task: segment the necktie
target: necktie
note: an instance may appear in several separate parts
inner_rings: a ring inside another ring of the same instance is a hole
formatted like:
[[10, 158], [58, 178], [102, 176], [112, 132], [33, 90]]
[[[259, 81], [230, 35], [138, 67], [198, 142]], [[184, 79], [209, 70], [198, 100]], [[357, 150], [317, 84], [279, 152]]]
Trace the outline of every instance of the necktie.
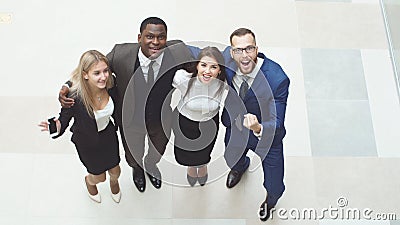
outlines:
[[243, 101], [249, 88], [249, 86], [247, 82], [247, 77], [243, 75], [242, 76], [243, 81], [242, 83], [239, 90], [239, 96]]
[[152, 60], [149, 65], [149, 67], [147, 77], [147, 83], [150, 88], [153, 85], [154, 81], [154, 72], [153, 65], [155, 62], [155, 60]]

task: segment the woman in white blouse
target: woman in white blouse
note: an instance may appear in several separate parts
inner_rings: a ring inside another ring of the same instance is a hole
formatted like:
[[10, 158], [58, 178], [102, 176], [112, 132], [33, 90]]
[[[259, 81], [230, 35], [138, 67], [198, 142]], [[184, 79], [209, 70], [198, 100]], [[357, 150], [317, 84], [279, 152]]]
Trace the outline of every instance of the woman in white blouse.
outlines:
[[[75, 104], [70, 108], [62, 108], [60, 114], [59, 118], [55, 120], [57, 127], [58, 135], [52, 138], [57, 138], [63, 134], [69, 125], [70, 120], [74, 117], [74, 123], [70, 129], [73, 134], [71, 140], [75, 144], [80, 160], [87, 169], [88, 174], [85, 178], [85, 182], [88, 192], [90, 198], [99, 203], [101, 202], [101, 197], [97, 189], [97, 184], [106, 180], [106, 171], [108, 171], [110, 178], [111, 197], [115, 202], [119, 203], [121, 197], [121, 193], [118, 181], [120, 174], [119, 162], [120, 162], [118, 138], [116, 132], [117, 128], [111, 120], [111, 118], [114, 114], [114, 106], [117, 100], [113, 77], [110, 73], [107, 57], [95, 50], [91, 50], [84, 53], [81, 57], [78, 67], [73, 71], [71, 80], [72, 82], [71, 95], [75, 100]], [[47, 121], [43, 121], [38, 125], [45, 131], [49, 130]]]
[[181, 97], [175, 112], [177, 116], [173, 128], [175, 137], [174, 144], [174, 150], [175, 158], [178, 163], [187, 167], [187, 178], [188, 182], [192, 187], [198, 181], [201, 186], [205, 184], [208, 178], [207, 165], [211, 159], [211, 153], [214, 147], [219, 128], [219, 113], [220, 107], [226, 97], [228, 87], [225, 82], [226, 76], [224, 65], [224, 59], [220, 51], [215, 47], [206, 47], [200, 53], [195, 64], [194, 72], [188, 72], [185, 70], [178, 70], [175, 75], [173, 82], [173, 86], [180, 91]]

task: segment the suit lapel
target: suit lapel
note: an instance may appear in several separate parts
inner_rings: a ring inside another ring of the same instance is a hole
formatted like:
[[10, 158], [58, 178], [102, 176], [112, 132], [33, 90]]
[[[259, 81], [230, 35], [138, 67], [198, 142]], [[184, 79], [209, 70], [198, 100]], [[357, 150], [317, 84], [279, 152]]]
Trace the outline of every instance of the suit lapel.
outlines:
[[140, 68], [140, 64], [138, 58], [139, 44], [135, 44], [134, 46], [129, 53], [128, 57], [125, 59], [128, 60], [128, 64], [127, 64], [130, 71], [129, 70], [130, 78], [131, 78], [135, 72], [137, 68]]
[[165, 48], [164, 53], [164, 54], [159, 71], [159, 73], [157, 75], [156, 80], [160, 79], [160, 77], [167, 73], [173, 66], [178, 66], [174, 64], [176, 63], [175, 62], [172, 56], [172, 55], [168, 49], [169, 48]]
[[250, 88], [250, 89], [254, 91], [257, 90], [261, 83], [264, 83], [265, 78], [262, 72], [261, 73], [261, 69], [257, 74]]

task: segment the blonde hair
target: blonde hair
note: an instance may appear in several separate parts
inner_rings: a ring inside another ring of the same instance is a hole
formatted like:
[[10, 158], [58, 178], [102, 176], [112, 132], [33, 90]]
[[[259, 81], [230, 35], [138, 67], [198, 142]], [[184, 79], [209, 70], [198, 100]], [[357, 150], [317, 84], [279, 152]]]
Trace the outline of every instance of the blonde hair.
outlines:
[[[71, 91], [71, 97], [80, 99], [84, 105], [88, 113], [91, 117], [95, 117], [93, 111], [95, 107], [94, 101], [94, 97], [91, 92], [88, 83], [84, 78], [85, 73], [88, 73], [91, 68], [101, 61], [106, 63], [108, 67], [109, 65], [107, 58], [101, 53], [95, 50], [90, 50], [82, 54], [80, 59], [78, 67], [72, 72], [71, 77], [72, 84]], [[110, 76], [107, 80], [106, 85], [107, 90], [114, 86], [113, 81], [111, 75], [111, 71], [109, 71]]]

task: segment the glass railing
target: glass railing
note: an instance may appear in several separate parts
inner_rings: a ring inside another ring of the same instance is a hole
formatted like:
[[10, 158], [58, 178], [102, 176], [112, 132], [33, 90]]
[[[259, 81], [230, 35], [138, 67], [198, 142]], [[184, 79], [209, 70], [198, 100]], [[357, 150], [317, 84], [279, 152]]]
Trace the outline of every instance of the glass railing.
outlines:
[[397, 91], [399, 98], [400, 102], [400, 81], [399, 77], [400, 67], [400, 0], [380, 0], [380, 2], [385, 22], [391, 57], [393, 65], [394, 73], [397, 87]]

